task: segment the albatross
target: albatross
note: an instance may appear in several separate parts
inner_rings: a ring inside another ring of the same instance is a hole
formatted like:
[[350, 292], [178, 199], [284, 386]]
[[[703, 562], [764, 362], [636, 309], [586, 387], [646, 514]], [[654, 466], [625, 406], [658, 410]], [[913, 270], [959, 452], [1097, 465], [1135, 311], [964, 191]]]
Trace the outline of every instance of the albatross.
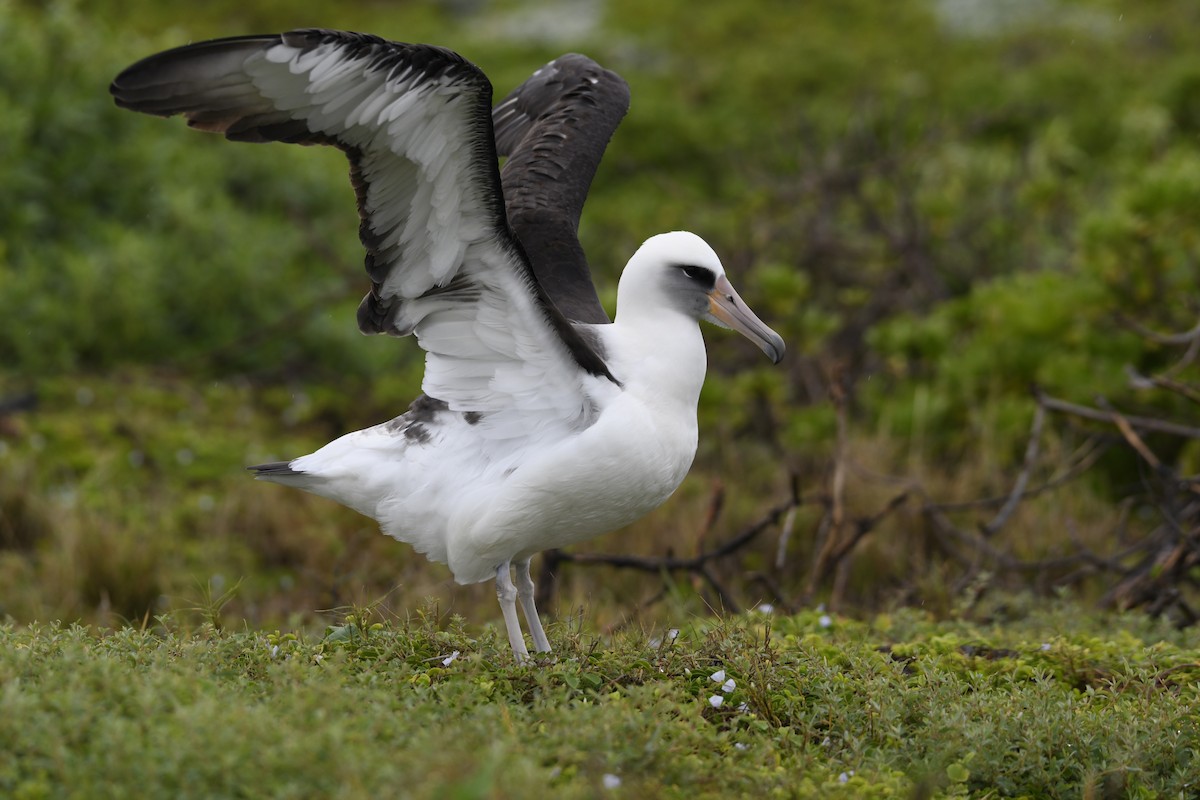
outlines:
[[678, 231], [651, 236], [631, 256], [619, 279], [615, 317], [610, 323], [596, 295], [577, 233], [579, 216], [598, 163], [630, 100], [625, 81], [584, 56], [566, 55], [546, 64], [492, 110], [492, 85], [480, 69], [452, 50], [341, 31], [307, 29], [194, 43], [151, 56], [122, 71], [110, 87], [118, 106], [160, 116], [184, 115], [190, 126], [241, 141], [332, 145], [348, 155], [370, 288], [357, 311], [362, 332], [414, 337], [426, 354], [422, 393], [399, 417], [346, 435], [306, 456], [250, 467], [256, 477], [330, 498], [376, 520], [384, 532], [448, 567], [462, 585], [494, 579], [511, 649], [519, 663], [529, 656], [515, 606], [520, 602], [535, 651], [551, 651], [534, 602], [529, 560], [540, 551], [571, 545], [631, 523], [662, 504], [684, 480], [697, 448], [697, 404], [707, 365], [700, 320], [741, 332], [778, 364], [785, 344], [737, 295], [715, 251], [694, 233]]

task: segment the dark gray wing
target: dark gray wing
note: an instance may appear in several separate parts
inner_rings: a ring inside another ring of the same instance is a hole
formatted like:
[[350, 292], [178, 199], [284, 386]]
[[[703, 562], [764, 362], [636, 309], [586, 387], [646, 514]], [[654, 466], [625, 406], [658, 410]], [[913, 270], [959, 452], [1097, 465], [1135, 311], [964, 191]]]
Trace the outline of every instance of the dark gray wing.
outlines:
[[577, 233], [584, 202], [605, 148], [630, 105], [629, 87], [621, 77], [582, 55], [566, 54], [544, 65], [492, 110], [498, 154], [509, 157], [500, 175], [510, 224], [527, 253], [540, 283], [565, 315], [572, 320], [591, 323], [610, 322], [599, 301]]

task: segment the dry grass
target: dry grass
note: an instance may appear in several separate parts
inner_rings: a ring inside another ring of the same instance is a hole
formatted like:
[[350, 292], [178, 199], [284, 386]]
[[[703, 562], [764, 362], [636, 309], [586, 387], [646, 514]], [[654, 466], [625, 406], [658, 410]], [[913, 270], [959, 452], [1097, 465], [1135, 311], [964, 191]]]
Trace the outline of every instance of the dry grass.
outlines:
[[[197, 387], [170, 379], [126, 376], [91, 383], [86, 409], [73, 402], [79, 386], [49, 388], [44, 408], [10, 426], [0, 467], [0, 608], [17, 621], [61, 619], [108, 625], [201, 607], [206, 591], [219, 595], [237, 584], [223, 616], [257, 626], [320, 626], [333, 608], [375, 604], [396, 619], [433, 597], [441, 615], [460, 614], [475, 623], [497, 620], [491, 585], [456, 586], [446, 570], [378, 532], [374, 523], [327, 500], [251, 480], [240, 467], [278, 454], [306, 452], [330, 436], [330, 426], [353, 426], [331, 408], [317, 405], [301, 415], [279, 413], [291, 401], [286, 394], [260, 395], [249, 385], [215, 384]], [[963, 566], [950, 558], [915, 496], [881, 518], [850, 552], [839, 569], [813, 577], [821, 519], [829, 513], [833, 458], [815, 450], [791, 461], [805, 502], [796, 510], [782, 565], [776, 563], [782, 529], [772, 525], [737, 554], [714, 564], [714, 574], [745, 608], [765, 602], [790, 608], [825, 604], [842, 611], [867, 611], [915, 601], [948, 615], [964, 597]], [[672, 501], [637, 523], [576, 550], [648, 556], [692, 556], [731, 538], [789, 494], [787, 469], [767, 450], [751, 443], [736, 448], [710, 435], [694, 470]], [[918, 485], [928, 501], [957, 502], [1007, 494], [1020, 464], [961, 463], [952, 471], [920, 459], [889, 437], [852, 433], [845, 443], [845, 478], [840, 502], [843, 535], [887, 506], [900, 492]], [[706, 583], [686, 574], [663, 575], [603, 566], [560, 565], [554, 600], [543, 610], [550, 618], [582, 620], [601, 631], [653, 625], [669, 613], [708, 614], [722, 604]], [[1119, 536], [1112, 507], [1081, 480], [1022, 504], [990, 544], [1024, 560], [1052, 556], [1082, 544], [1099, 552], [1110, 552]], [[995, 506], [946, 511], [955, 524], [970, 531], [995, 516]], [[1043, 453], [1048, 465], [1064, 460], [1073, 443], [1048, 435]], [[724, 492], [720, 513], [710, 524], [714, 491]], [[1032, 476], [1034, 485], [1052, 476], [1048, 466]], [[1009, 580], [1006, 588], [1034, 586]]]

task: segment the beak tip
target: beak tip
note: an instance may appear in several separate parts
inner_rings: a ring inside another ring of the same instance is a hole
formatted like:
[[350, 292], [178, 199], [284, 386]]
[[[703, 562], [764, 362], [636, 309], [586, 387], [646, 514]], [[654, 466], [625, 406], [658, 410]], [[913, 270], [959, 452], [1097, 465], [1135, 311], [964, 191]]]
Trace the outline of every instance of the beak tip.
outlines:
[[725, 285], [718, 284], [718, 288], [709, 293], [709, 319], [721, 325], [737, 331], [753, 341], [775, 364], [780, 363], [787, 349], [782, 338], [767, 326], [748, 308], [725, 278], [721, 277]]

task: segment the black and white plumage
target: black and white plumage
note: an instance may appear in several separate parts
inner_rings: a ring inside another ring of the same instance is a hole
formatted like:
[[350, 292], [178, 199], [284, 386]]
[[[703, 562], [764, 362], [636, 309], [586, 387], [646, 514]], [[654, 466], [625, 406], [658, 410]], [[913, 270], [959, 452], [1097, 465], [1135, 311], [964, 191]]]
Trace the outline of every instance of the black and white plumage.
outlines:
[[[777, 363], [784, 343], [740, 301], [713, 250], [694, 234], [679, 232], [651, 237], [632, 257], [619, 282], [616, 320], [606, 325], [574, 230], [603, 148], [628, 107], [628, 89], [618, 77], [579, 55], [551, 61], [492, 111], [490, 82], [477, 67], [449, 50], [336, 31], [302, 30], [279, 35], [239, 37], [195, 44], [151, 56], [120, 73], [111, 88], [119, 106], [163, 116], [183, 113], [190, 125], [243, 141], [337, 145], [350, 159], [371, 286], [358, 311], [364, 333], [414, 334], [427, 355], [422, 397], [392, 422], [348, 434], [308, 456], [255, 468], [257, 477], [327, 496], [379, 521], [382, 530], [448, 567], [462, 584], [495, 578], [512, 649], [519, 659], [527, 654], [514, 606], [520, 599], [536, 650], [550, 650], [533, 602], [528, 559], [542, 550], [578, 542], [631, 522], [661, 504], [680, 484], [695, 454], [696, 404], [707, 364], [697, 321], [705, 318], [745, 333]], [[500, 152], [509, 156], [502, 176], [497, 163]]]

